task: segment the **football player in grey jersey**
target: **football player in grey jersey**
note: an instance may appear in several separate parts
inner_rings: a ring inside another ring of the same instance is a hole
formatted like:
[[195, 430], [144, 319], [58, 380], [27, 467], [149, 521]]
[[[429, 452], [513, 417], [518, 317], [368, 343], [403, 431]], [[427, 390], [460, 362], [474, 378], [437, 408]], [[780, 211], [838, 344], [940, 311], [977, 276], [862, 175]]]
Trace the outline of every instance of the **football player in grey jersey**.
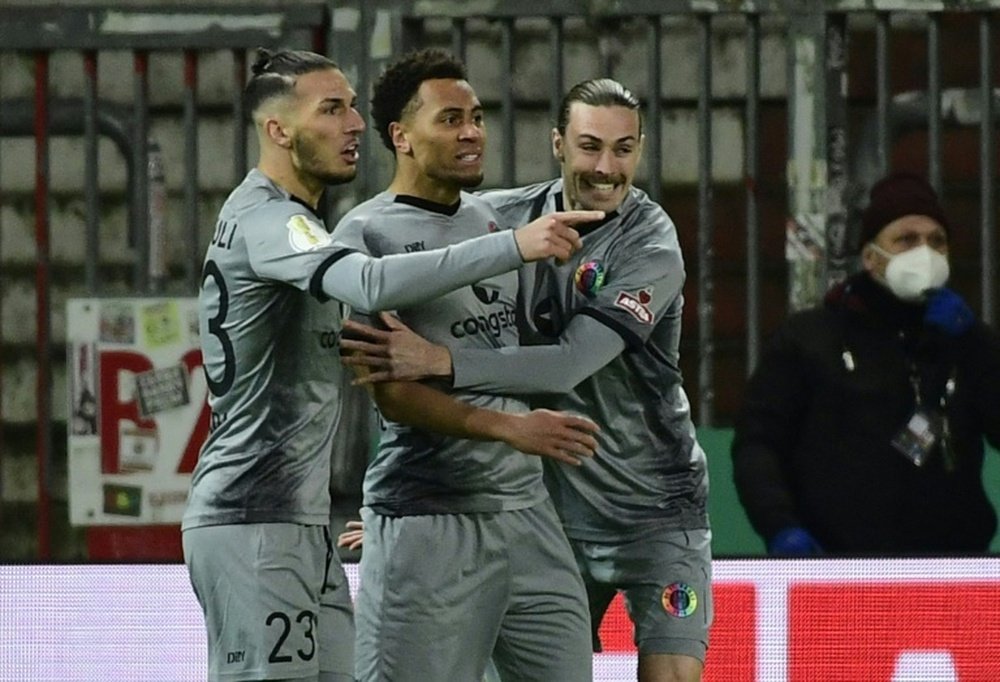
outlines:
[[[529, 439], [483, 442], [483, 436], [504, 420], [530, 413], [521, 398], [477, 390], [458, 390], [407, 382], [376, 384], [373, 391], [384, 422], [379, 447], [365, 475], [363, 516], [366, 536], [357, 601], [356, 677], [362, 681], [425, 682], [429, 680], [479, 681], [491, 655], [504, 679], [525, 682], [584, 682], [591, 678], [590, 628], [585, 591], [566, 537], [543, 484], [541, 459], [524, 455]], [[377, 256], [439, 247], [499, 229], [498, 216], [486, 202], [463, 190], [480, 185], [485, 137], [482, 106], [465, 77], [464, 66], [448, 54], [430, 49], [405, 56], [387, 68], [375, 85], [371, 113], [385, 146], [394, 153], [397, 170], [388, 189], [348, 213], [337, 226], [338, 237]], [[489, 277], [427, 303], [399, 307], [398, 313], [418, 331], [455, 350], [513, 348], [519, 343], [515, 319], [517, 277], [513, 273]], [[548, 435], [564, 439], [547, 457], [578, 465], [591, 440], [589, 420], [579, 419], [576, 428]], [[603, 218], [601, 211], [575, 213], [582, 222]], [[474, 416], [484, 407], [500, 411], [485, 421]]]
[[[211, 429], [194, 472], [188, 506], [182, 523], [184, 552], [194, 590], [206, 616], [210, 680], [353, 680], [353, 618], [346, 581], [329, 534], [331, 443], [339, 415], [344, 372], [337, 357], [341, 319], [340, 306], [322, 303], [330, 298], [371, 310], [409, 305], [516, 269], [524, 260], [569, 255], [579, 237], [561, 216], [548, 216], [510, 236], [500, 231], [447, 249], [375, 259], [340, 244], [329, 234], [316, 210], [324, 187], [354, 178], [363, 121], [354, 106], [355, 93], [341, 71], [329, 60], [312, 52], [260, 52], [244, 94], [261, 144], [259, 163], [225, 201], [205, 258], [199, 308], [201, 343], [212, 413]], [[568, 430], [580, 420], [540, 410], [519, 422], [496, 423], [496, 436], [533, 429], [534, 436]], [[544, 452], [563, 445], [563, 438], [553, 436], [524, 445]]]
[[588, 416], [600, 425], [597, 455], [576, 468], [546, 460], [546, 482], [572, 544], [587, 587], [595, 634], [612, 597], [621, 590], [634, 625], [639, 657], [638, 679], [644, 682], [701, 679], [712, 615], [710, 533], [706, 505], [708, 486], [705, 456], [695, 437], [678, 363], [684, 269], [675, 226], [663, 209], [632, 185], [642, 146], [640, 103], [626, 88], [609, 78], [581, 82], [566, 93], [551, 144], [563, 172], [558, 180], [482, 195], [511, 226], [543, 211], [582, 208], [607, 211], [604, 221], [579, 227], [584, 247], [567, 262], [546, 261], [521, 270], [518, 316], [522, 347], [495, 350], [430, 344], [411, 332], [407, 321], [384, 317], [388, 332], [347, 323], [358, 336], [344, 347], [360, 353], [345, 361], [366, 366], [371, 373], [361, 382], [448, 377], [454, 390], [533, 395], [532, 403]]

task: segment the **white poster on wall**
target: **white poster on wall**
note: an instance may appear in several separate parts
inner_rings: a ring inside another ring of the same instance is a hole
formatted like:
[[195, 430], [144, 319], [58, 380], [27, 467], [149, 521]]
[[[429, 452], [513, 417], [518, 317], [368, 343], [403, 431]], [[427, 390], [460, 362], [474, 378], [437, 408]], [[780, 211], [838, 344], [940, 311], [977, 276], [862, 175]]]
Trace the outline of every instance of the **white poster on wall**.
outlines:
[[90, 299], [72, 299], [67, 303], [69, 508], [72, 525], [179, 524], [186, 502], [190, 476], [209, 427], [210, 413], [206, 403], [207, 389], [198, 342], [197, 301], [193, 298]]

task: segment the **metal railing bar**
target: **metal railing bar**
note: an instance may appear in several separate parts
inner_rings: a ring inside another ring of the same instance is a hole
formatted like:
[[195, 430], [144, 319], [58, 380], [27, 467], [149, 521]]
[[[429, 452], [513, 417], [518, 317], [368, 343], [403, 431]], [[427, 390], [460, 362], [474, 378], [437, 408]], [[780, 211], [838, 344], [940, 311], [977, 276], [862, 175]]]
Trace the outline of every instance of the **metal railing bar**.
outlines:
[[184, 54], [184, 122], [185, 134], [184, 157], [184, 213], [187, 232], [187, 248], [185, 256], [185, 270], [188, 289], [194, 292], [198, 291], [202, 248], [199, 239], [199, 224], [200, 220], [198, 202], [199, 171], [198, 156], [199, 147], [197, 98], [199, 57], [195, 50], [187, 50]]
[[982, 113], [980, 124], [980, 177], [982, 318], [988, 324], [994, 324], [996, 317], [996, 212], [995, 195], [996, 173], [995, 110], [993, 84], [993, 52], [991, 32], [991, 15], [983, 13], [979, 18], [980, 97]]
[[889, 68], [889, 43], [890, 17], [888, 13], [882, 12], [876, 16], [876, 56], [877, 122], [877, 170], [879, 176], [885, 175], [889, 167], [890, 121], [890, 110], [891, 102]]
[[232, 49], [233, 67], [233, 88], [232, 103], [234, 128], [233, 151], [233, 183], [234, 187], [242, 181], [248, 170], [247, 161], [247, 115], [244, 104], [243, 91], [246, 83], [247, 65], [247, 58], [246, 49]]
[[276, 46], [286, 43], [292, 33], [321, 24], [327, 9], [320, 3], [283, 4], [279, 10], [263, 11], [259, 5], [195, 6], [164, 6], [153, 4], [142, 6], [67, 6], [53, 2], [47, 5], [0, 8], [0, 42], [6, 50], [90, 50], [125, 49], [132, 50], [221, 49], [261, 45]]
[[649, 90], [646, 121], [645, 142], [647, 157], [647, 192], [652, 200], [659, 203], [662, 195], [662, 176], [663, 160], [661, 134], [662, 126], [662, 28], [660, 16], [652, 16], [648, 18], [649, 36], [648, 86]]
[[[566, 86], [564, 73], [565, 73], [564, 55], [565, 45], [563, 20], [559, 17], [549, 17], [549, 45], [550, 57], [552, 61], [550, 93], [548, 107], [551, 126], [556, 127], [560, 114], [560, 107]], [[553, 154], [549, 160], [554, 174], [560, 174], [560, 167], [558, 161]]]
[[51, 334], [49, 251], [49, 183], [50, 179], [48, 113], [49, 77], [49, 52], [39, 50], [35, 55], [34, 132], [35, 144], [35, 182], [34, 193], [36, 264], [35, 274], [36, 338], [36, 447], [38, 512], [37, 530], [39, 559], [45, 561], [51, 557], [51, 526], [50, 475], [52, 456], [51, 356], [49, 347]]
[[941, 80], [940, 57], [940, 18], [938, 14], [928, 14], [927, 48], [928, 54], [928, 117], [927, 121], [928, 131], [928, 174], [929, 182], [943, 199], [941, 136], [942, 132], [941, 115]]
[[134, 74], [133, 86], [134, 116], [134, 138], [137, 143], [133, 146], [134, 164], [133, 168], [136, 177], [135, 214], [135, 225], [137, 229], [130, 235], [135, 252], [135, 264], [134, 285], [137, 292], [148, 293], [150, 284], [149, 273], [149, 190], [148, 171], [149, 107], [148, 83], [149, 53], [144, 50], [135, 50], [133, 54]]
[[98, 177], [99, 152], [98, 141], [98, 69], [98, 53], [92, 49], [84, 52], [85, 87], [84, 94], [85, 181], [86, 227], [85, 281], [88, 292], [96, 295], [100, 289], [100, 283], [98, 279], [98, 266], [100, 254], [100, 244], [99, 221], [100, 201]]
[[711, 99], [712, 75], [711, 14], [698, 15], [699, 52], [698, 59], [698, 69], [700, 84], [698, 115], [698, 254], [698, 351], [699, 425], [706, 426], [712, 424], [714, 411], [714, 331], [713, 325], [714, 305], [713, 261], [712, 166], [712, 103]]
[[516, 157], [514, 151], [516, 147], [515, 114], [513, 96], [514, 56], [514, 19], [504, 19], [500, 21], [501, 39], [501, 81], [507, 85], [503, 90], [502, 109], [502, 125], [503, 147], [507, 151], [503, 154], [502, 179], [504, 186], [511, 187], [515, 185]]
[[760, 17], [756, 15], [747, 15], [746, 56], [745, 159], [746, 233], [747, 251], [746, 256], [747, 278], [747, 344], [746, 353], [748, 374], [756, 367], [760, 352], [760, 243], [759, 210], [757, 201], [759, 166], [760, 75]]

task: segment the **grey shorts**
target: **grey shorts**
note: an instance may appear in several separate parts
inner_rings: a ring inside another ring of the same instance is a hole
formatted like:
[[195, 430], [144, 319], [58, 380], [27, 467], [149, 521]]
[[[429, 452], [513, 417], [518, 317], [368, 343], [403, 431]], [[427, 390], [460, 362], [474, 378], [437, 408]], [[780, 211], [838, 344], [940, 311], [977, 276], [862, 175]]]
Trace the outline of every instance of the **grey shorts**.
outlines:
[[208, 680], [225, 681], [271, 679], [306, 680], [353, 680], [354, 620], [348, 584], [327, 527], [280, 523], [206, 526], [183, 531], [184, 554], [194, 592], [204, 611], [208, 636]]
[[587, 590], [593, 627], [594, 651], [601, 651], [597, 632], [606, 610], [618, 591], [623, 593], [627, 611], [635, 627], [635, 642], [640, 654], [669, 654], [693, 656], [704, 662], [708, 644], [708, 632], [713, 616], [711, 585], [711, 532], [708, 528], [683, 531], [666, 531], [634, 541], [619, 543], [603, 543], [575, 540], [571, 541]]
[[589, 620], [583, 584], [574, 564], [572, 552], [549, 501], [532, 508], [506, 512], [385, 517], [363, 508], [365, 535], [357, 609], [357, 678], [362, 682], [480, 682], [491, 654], [503, 679], [524, 682], [586, 682], [592, 678]]

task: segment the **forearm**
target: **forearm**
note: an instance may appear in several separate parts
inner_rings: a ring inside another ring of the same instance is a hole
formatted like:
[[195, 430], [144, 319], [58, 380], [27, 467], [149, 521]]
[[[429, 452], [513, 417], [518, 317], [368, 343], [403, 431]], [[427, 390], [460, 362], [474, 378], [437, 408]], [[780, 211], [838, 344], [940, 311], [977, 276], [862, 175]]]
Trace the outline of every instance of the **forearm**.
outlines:
[[625, 342], [614, 330], [587, 316], [576, 316], [555, 345], [512, 347], [498, 349], [457, 349], [452, 351], [452, 367], [455, 387], [493, 393], [511, 394], [566, 393], [619, 355], [625, 348]]
[[790, 403], [777, 396], [790, 395], [780, 388], [783, 378], [765, 358], [749, 384], [742, 408], [736, 420], [731, 451], [734, 481], [739, 498], [753, 527], [767, 540], [782, 528], [801, 525], [793, 482], [788, 478], [789, 463], [794, 457], [799, 440], [798, 429], [804, 417], [790, 407]]
[[767, 541], [783, 528], [802, 525], [797, 513], [794, 499], [777, 455], [759, 443], [750, 444], [745, 442], [738, 433], [732, 451], [734, 481], [740, 502], [743, 507], [752, 526]]
[[477, 407], [456, 399], [438, 390], [416, 382], [390, 382], [374, 385], [375, 400], [384, 417], [392, 421], [452, 437], [479, 440], [503, 440], [503, 423], [511, 416], [501, 412]]
[[405, 382], [393, 382], [376, 385], [374, 389], [376, 400], [385, 417], [395, 422], [456, 438], [499, 441], [524, 454], [549, 457], [574, 466], [579, 465], [581, 458], [592, 456], [597, 446], [593, 433], [598, 428], [591, 421], [578, 416], [544, 410], [535, 410], [525, 413], [510, 413], [477, 407], [458, 401], [443, 393], [422, 384]]
[[321, 266], [313, 277], [310, 289], [316, 295], [322, 295], [339, 300], [361, 310], [370, 311], [401, 308], [435, 298], [453, 290], [520, 267], [523, 262], [512, 231], [504, 231], [468, 240], [442, 249], [374, 258], [358, 252], [349, 253]]

